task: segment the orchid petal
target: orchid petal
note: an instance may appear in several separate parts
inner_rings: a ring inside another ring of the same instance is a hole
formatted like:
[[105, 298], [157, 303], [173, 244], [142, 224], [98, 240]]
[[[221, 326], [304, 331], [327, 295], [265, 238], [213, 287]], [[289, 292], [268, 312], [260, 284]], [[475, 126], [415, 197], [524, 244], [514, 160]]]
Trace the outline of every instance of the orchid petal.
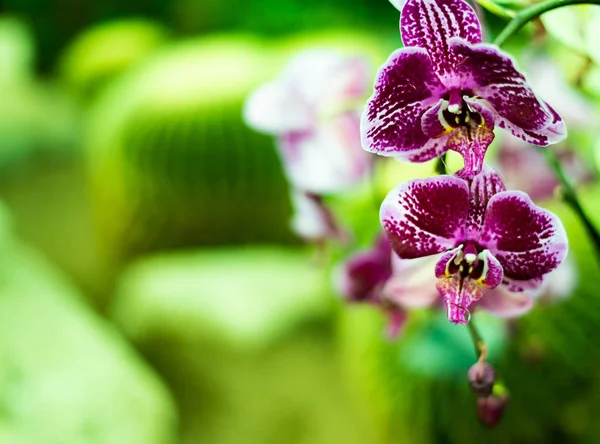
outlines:
[[447, 278], [451, 277], [454, 273], [454, 271], [450, 270], [451, 265], [451, 261], [454, 261], [455, 257], [464, 250], [462, 244], [457, 247], [453, 249], [447, 251], [442, 254], [439, 258], [434, 268], [434, 274], [436, 278]]
[[389, 0], [392, 5], [399, 11], [402, 11], [402, 9], [404, 6], [406, 2], [406, 0]]
[[454, 247], [459, 239], [463, 237], [468, 210], [468, 187], [465, 181], [452, 176], [440, 176], [424, 179], [418, 179], [402, 183], [392, 190], [383, 201], [380, 212], [380, 220], [396, 254], [401, 258], [408, 259], [432, 255]]
[[369, 100], [361, 121], [362, 144], [365, 150], [386, 156], [391, 156], [406, 160], [412, 160], [420, 156], [419, 151], [430, 151], [431, 159], [444, 148], [444, 144], [435, 143], [436, 149], [429, 146], [425, 148], [430, 139], [421, 129], [421, 116], [440, 99], [443, 90], [443, 86], [433, 71], [430, 60], [424, 50], [416, 48], [404, 48], [394, 52], [383, 66], [378, 71], [373, 94]]
[[474, 177], [470, 184], [469, 205], [469, 213], [467, 221], [467, 238], [471, 240], [476, 240], [479, 238], [485, 215], [489, 201], [494, 195], [506, 190], [505, 185], [495, 171], [491, 167], [484, 165], [482, 171]]
[[392, 340], [397, 338], [402, 331], [407, 317], [407, 312], [397, 307], [392, 307], [387, 309], [388, 315], [388, 324], [386, 330], [386, 335], [388, 339]]
[[491, 289], [495, 288], [500, 285], [503, 279], [503, 268], [500, 262], [493, 256], [489, 250], [484, 250], [478, 255], [478, 259], [484, 264], [481, 276], [475, 280], [476, 283], [483, 287]]
[[451, 42], [451, 46], [456, 53], [464, 58], [456, 69], [461, 75], [463, 88], [472, 90], [475, 94], [488, 101], [497, 113], [496, 122], [499, 127], [506, 129], [516, 136], [532, 144], [543, 146], [561, 141], [566, 137], [566, 130], [561, 118], [533, 93], [524, 76], [515, 69], [513, 59], [494, 46], [486, 44], [467, 45], [464, 41], [454, 38]]
[[392, 253], [391, 247], [388, 240], [385, 236], [381, 236], [377, 241], [374, 248], [357, 253], [344, 263], [339, 272], [337, 278], [336, 287], [345, 297], [348, 301], [355, 302], [364, 301], [379, 302], [379, 291], [383, 285], [390, 277], [392, 273], [391, 257]]
[[439, 295], [435, 288], [436, 280], [431, 270], [435, 265], [436, 261], [436, 257], [431, 257], [412, 259], [402, 259], [393, 253], [392, 262], [392, 276], [386, 283], [382, 291], [382, 296], [384, 300], [390, 301], [395, 305], [407, 308], [419, 308], [431, 306], [438, 300]]
[[280, 137], [280, 149], [283, 157], [287, 175], [293, 186], [303, 191], [321, 194], [325, 194], [346, 189], [362, 180], [370, 170], [372, 163], [372, 156], [363, 150], [360, 141], [358, 116], [353, 113], [345, 113], [331, 118], [315, 127], [312, 131], [304, 133], [286, 133]]
[[518, 191], [505, 191], [495, 195], [490, 199], [483, 226], [479, 243], [489, 249], [500, 262], [504, 270], [505, 280], [512, 283], [513, 291], [520, 291], [517, 287], [521, 283], [522, 291], [541, 283], [541, 277], [556, 268], [566, 256], [567, 248], [567, 237], [563, 226], [559, 219], [554, 214], [535, 205], [525, 193]]
[[531, 291], [517, 292], [512, 292], [502, 286], [500, 286], [494, 289], [485, 291], [483, 298], [478, 302], [478, 307], [484, 309], [501, 318], [510, 318], [517, 317], [527, 312], [532, 308], [535, 298], [536, 292]]
[[288, 63], [281, 76], [287, 84], [287, 88], [290, 93], [295, 92], [300, 95], [312, 106], [317, 105], [321, 107], [324, 101], [329, 103], [333, 100], [341, 98], [343, 99], [362, 98], [368, 88], [368, 68], [364, 59], [357, 57], [351, 57], [341, 52], [326, 48], [316, 48], [300, 52]]
[[450, 126], [446, 121], [443, 115], [443, 111], [447, 110], [448, 101], [444, 99], [440, 99], [437, 104], [433, 106], [424, 113], [421, 119], [421, 128], [424, 134], [431, 138], [435, 139], [452, 133], [457, 130], [457, 128]]
[[294, 210], [290, 225], [294, 233], [308, 241], [319, 241], [330, 238], [343, 239], [345, 235], [338, 227], [333, 216], [330, 211], [323, 203], [319, 197], [295, 190], [291, 194], [291, 199]]
[[448, 320], [456, 324], [464, 324], [468, 323], [470, 316], [470, 306], [483, 296], [483, 289], [470, 279], [461, 279], [457, 274], [452, 277], [439, 280], [436, 287], [446, 303], [447, 313]]
[[494, 132], [483, 126], [476, 126], [474, 127], [461, 127], [449, 137], [446, 146], [449, 149], [458, 152], [464, 158], [464, 166], [456, 175], [468, 180], [480, 172], [482, 168], [484, 157], [488, 147], [494, 139]]
[[243, 118], [249, 126], [259, 131], [270, 134], [277, 134], [289, 131], [302, 131], [312, 126], [313, 118], [311, 110], [304, 98], [298, 91], [288, 88], [286, 82], [276, 81], [261, 86], [250, 95], [245, 103], [243, 110]]
[[468, 4], [461, 0], [408, 0], [402, 9], [400, 24], [402, 39], [405, 47], [419, 47], [425, 49], [431, 59], [434, 69], [446, 86], [456, 86], [455, 68], [460, 61], [460, 57], [453, 51], [449, 41], [452, 37], [459, 38], [471, 44], [480, 43], [482, 39], [481, 30], [476, 13]]

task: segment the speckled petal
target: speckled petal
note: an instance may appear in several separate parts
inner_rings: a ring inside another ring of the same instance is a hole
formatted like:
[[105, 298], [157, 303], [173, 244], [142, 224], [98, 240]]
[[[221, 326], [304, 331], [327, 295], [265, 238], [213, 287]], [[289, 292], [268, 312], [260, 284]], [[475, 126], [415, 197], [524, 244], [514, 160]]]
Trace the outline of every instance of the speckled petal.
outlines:
[[380, 211], [380, 220], [396, 254], [403, 259], [408, 259], [432, 255], [455, 247], [458, 240], [463, 238], [469, 203], [467, 183], [463, 180], [452, 176], [440, 176], [424, 179], [418, 179], [401, 183], [389, 193], [383, 202]]
[[437, 289], [444, 299], [446, 306], [448, 320], [456, 324], [464, 324], [468, 323], [470, 316], [470, 308], [472, 304], [480, 299], [483, 295], [483, 289], [470, 279], [461, 279], [457, 274], [452, 277], [439, 280], [437, 284]]
[[[419, 156], [418, 150], [424, 150], [430, 139], [421, 129], [421, 118], [425, 112], [439, 100], [444, 90], [442, 85], [433, 71], [429, 58], [424, 50], [416, 48], [404, 48], [394, 52], [383, 66], [378, 71], [373, 94], [369, 100], [361, 121], [361, 129], [362, 143], [365, 150], [386, 156], [391, 156], [410, 161]], [[438, 150], [434, 149], [431, 154], [434, 158]]]
[[419, 47], [425, 49], [431, 58], [434, 69], [438, 74], [446, 86], [458, 86], [456, 82], [458, 78], [455, 74], [455, 67], [460, 61], [461, 56], [455, 53], [450, 44], [450, 38], [459, 38], [471, 44], [480, 43], [482, 39], [480, 25], [476, 13], [468, 4], [461, 0], [408, 0], [402, 9], [400, 24], [402, 39], [405, 47]]
[[532, 144], [543, 146], [561, 141], [566, 137], [566, 130], [561, 118], [532, 91], [525, 78], [515, 67], [512, 58], [494, 46], [487, 44], [469, 45], [459, 39], [452, 39], [451, 45], [456, 53], [465, 58], [457, 68], [461, 75], [463, 88], [472, 90], [474, 94], [488, 101], [492, 106], [497, 114], [495, 121], [498, 127], [506, 129], [516, 136]]
[[544, 275], [555, 269], [565, 258], [567, 250], [567, 237], [563, 226], [559, 219], [552, 213], [535, 205], [525, 193], [518, 191], [505, 191], [495, 195], [490, 199], [483, 226], [479, 243], [489, 249], [502, 265], [506, 282], [511, 282], [513, 291], [519, 291], [518, 284], [522, 284], [522, 291], [529, 288]]
[[498, 175], [490, 166], [484, 165], [482, 171], [473, 178], [470, 184], [470, 196], [469, 215], [467, 221], [467, 238], [471, 240], [478, 240], [480, 235], [481, 229], [483, 225], [485, 213], [490, 199], [495, 195], [506, 190], [504, 183]]

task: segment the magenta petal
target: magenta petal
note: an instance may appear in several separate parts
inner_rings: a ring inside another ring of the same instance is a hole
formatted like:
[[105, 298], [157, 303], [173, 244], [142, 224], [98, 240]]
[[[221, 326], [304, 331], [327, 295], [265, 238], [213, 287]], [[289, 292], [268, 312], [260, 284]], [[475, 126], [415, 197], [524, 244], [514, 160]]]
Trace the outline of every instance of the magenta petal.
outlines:
[[536, 281], [544, 275], [555, 269], [563, 260], [567, 251], [567, 238], [563, 225], [554, 214], [535, 205], [525, 193], [518, 191], [505, 191], [495, 195], [490, 199], [483, 226], [479, 243], [489, 249], [502, 265], [506, 279], [527, 284], [532, 280]]
[[349, 259], [343, 266], [340, 278], [337, 286], [348, 301], [353, 302], [367, 301], [379, 303], [379, 291], [390, 277], [392, 273], [391, 257], [392, 253], [389, 242], [384, 235], [377, 242], [373, 249], [358, 253]]
[[419, 47], [425, 49], [432, 61], [434, 69], [442, 79], [450, 81], [445, 85], [453, 87], [454, 70], [460, 59], [458, 55], [454, 53], [450, 44], [450, 39], [454, 37], [462, 39], [471, 44], [480, 43], [482, 39], [480, 26], [476, 13], [468, 4], [461, 0], [408, 0], [402, 9], [400, 23], [402, 38], [405, 47]]
[[401, 258], [408, 259], [426, 256], [442, 252], [457, 245], [457, 240], [464, 238], [464, 228], [467, 217], [469, 200], [467, 183], [463, 180], [452, 176], [439, 176], [431, 178], [412, 180], [400, 184], [387, 195], [382, 204], [380, 211], [380, 220], [396, 254]]
[[484, 265], [483, 271], [481, 277], [476, 280], [479, 285], [491, 289], [495, 288], [500, 285], [503, 279], [503, 268], [500, 262], [491, 254], [489, 250], [483, 250], [478, 256], [479, 260], [483, 261]]
[[470, 316], [470, 309], [471, 305], [483, 296], [483, 289], [470, 279], [461, 279], [457, 274], [451, 278], [441, 279], [437, 284], [437, 288], [444, 300], [446, 305], [448, 320], [456, 324], [464, 324], [468, 323]]
[[426, 135], [431, 138], [438, 138], [456, 131], [456, 128], [451, 127], [446, 121], [443, 115], [443, 111], [448, 107], [448, 100], [441, 99], [433, 106], [424, 113], [421, 119], [421, 128]]
[[532, 91], [523, 75], [517, 71], [511, 58], [494, 46], [485, 44], [468, 45], [459, 39], [453, 39], [451, 45], [455, 52], [464, 58], [456, 69], [461, 75], [464, 88], [470, 89], [478, 96], [488, 101], [497, 113], [496, 122], [498, 126], [508, 130], [518, 137], [530, 143], [543, 146], [563, 140], [566, 136], [566, 132], [562, 119], [541, 100]]
[[396, 339], [402, 331], [407, 317], [407, 312], [401, 308], [395, 307], [391, 307], [387, 309], [388, 315], [388, 323], [386, 331], [387, 338], [391, 340]]
[[472, 179], [470, 186], [470, 201], [469, 214], [467, 222], [467, 238], [471, 240], [478, 240], [481, 229], [483, 225], [485, 213], [490, 199], [496, 194], [506, 190], [505, 185], [495, 171], [487, 165], [484, 165], [483, 170]]
[[387, 156], [393, 156], [408, 160], [408, 153], [415, 156], [415, 152], [425, 147], [430, 138], [421, 130], [421, 117], [441, 96], [443, 87], [433, 71], [430, 60], [425, 51], [415, 48], [406, 48], [395, 51], [384, 65], [378, 71], [373, 94], [369, 100], [361, 121], [361, 132], [363, 147], [368, 151]]

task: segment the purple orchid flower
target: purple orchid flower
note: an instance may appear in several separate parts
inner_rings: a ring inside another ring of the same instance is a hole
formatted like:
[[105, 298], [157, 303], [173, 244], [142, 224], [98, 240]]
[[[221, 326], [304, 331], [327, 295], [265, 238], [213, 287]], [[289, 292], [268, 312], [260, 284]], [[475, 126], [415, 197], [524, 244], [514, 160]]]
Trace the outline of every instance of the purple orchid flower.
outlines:
[[470, 181], [454, 176], [442, 176], [403, 182], [388, 194], [381, 206], [380, 219], [394, 251], [401, 258], [407, 259], [424, 257], [443, 253], [435, 266], [435, 275], [438, 279], [437, 288], [445, 301], [448, 318], [453, 323], [467, 324], [471, 305], [482, 298], [485, 288], [493, 289], [501, 285], [513, 293], [539, 288], [544, 276], [556, 268], [565, 258], [567, 250], [566, 233], [560, 221], [554, 214], [535, 205], [525, 193], [518, 191], [506, 191], [503, 182], [493, 170], [487, 166]]
[[387, 336], [391, 339], [396, 338], [400, 333], [407, 316], [407, 309], [432, 306], [438, 300], [439, 295], [432, 284], [431, 275], [422, 272], [427, 269], [422, 262], [428, 262], [429, 258], [418, 260], [402, 260], [393, 252], [388, 239], [381, 235], [371, 249], [357, 253], [344, 263], [338, 272], [336, 286], [338, 290], [349, 303], [368, 303], [378, 307], [386, 314], [388, 319], [387, 330]]
[[544, 146], [561, 141], [566, 137], [566, 129], [560, 116], [548, 105], [536, 96], [521, 73], [517, 71], [511, 58], [493, 45], [483, 44], [479, 21], [473, 9], [462, 0], [408, 0], [402, 8], [400, 24], [401, 34], [405, 48], [395, 51], [378, 71], [373, 94], [369, 100], [361, 122], [362, 146], [368, 151], [406, 161], [421, 162], [434, 158], [450, 150], [458, 151], [464, 159], [464, 166], [459, 175], [469, 180], [481, 170], [485, 153], [494, 136], [493, 130], [496, 125], [534, 145]]
[[358, 183], [366, 177], [372, 165], [371, 156], [362, 149], [360, 138], [360, 106], [367, 92], [370, 75], [363, 58], [347, 55], [331, 49], [310, 49], [297, 54], [289, 63], [278, 78], [260, 87], [249, 96], [244, 108], [244, 118], [248, 125], [259, 131], [277, 136], [279, 149], [287, 176], [292, 186], [301, 191], [316, 194], [325, 194], [340, 191]]

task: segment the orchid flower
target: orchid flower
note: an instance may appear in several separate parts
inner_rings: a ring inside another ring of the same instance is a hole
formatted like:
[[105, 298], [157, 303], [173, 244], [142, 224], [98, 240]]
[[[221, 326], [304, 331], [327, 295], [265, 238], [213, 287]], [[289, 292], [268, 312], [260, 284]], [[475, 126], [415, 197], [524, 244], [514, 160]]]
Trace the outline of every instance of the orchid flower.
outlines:
[[293, 231], [304, 240], [321, 243], [328, 239], [337, 239], [343, 241], [348, 241], [348, 234], [339, 227], [334, 216], [324, 203], [321, 196], [296, 190], [292, 190], [291, 195], [291, 199], [294, 211], [290, 225]]
[[372, 159], [362, 148], [360, 142], [360, 113], [357, 108], [367, 93], [369, 72], [362, 58], [348, 56], [333, 50], [313, 49], [301, 53], [292, 59], [279, 78], [260, 87], [249, 96], [244, 108], [244, 117], [248, 125], [259, 131], [277, 136], [279, 149], [287, 176], [292, 186], [298, 190], [315, 194], [324, 194], [342, 190], [361, 181], [370, 170]]
[[394, 251], [400, 258], [409, 259], [425, 257], [442, 253], [435, 267], [435, 275], [438, 279], [437, 288], [445, 302], [448, 318], [452, 323], [468, 323], [470, 306], [484, 296], [484, 289], [493, 289], [500, 285], [513, 292], [532, 290], [540, 286], [544, 276], [556, 268], [565, 258], [567, 250], [566, 233], [560, 221], [554, 214], [535, 205], [525, 193], [518, 191], [506, 191], [503, 182], [493, 170], [487, 166], [470, 181], [454, 176], [440, 176], [401, 183], [387, 195], [381, 206], [380, 219]]
[[404, 324], [407, 314], [407, 309], [432, 306], [438, 300], [439, 295], [432, 284], [432, 275], [423, 272], [431, 269], [424, 266], [423, 261], [430, 262], [428, 258], [421, 260], [404, 260], [399, 258], [392, 251], [389, 241], [385, 236], [381, 236], [372, 248], [358, 253], [345, 262], [338, 272], [336, 287], [349, 303], [369, 303], [379, 307], [388, 316], [387, 334], [388, 338], [392, 339], [398, 336]]
[[513, 60], [495, 46], [482, 43], [481, 28], [474, 10], [462, 0], [407, 0], [401, 10], [400, 27], [404, 48], [395, 51], [378, 71], [373, 94], [362, 117], [361, 132], [363, 147], [368, 151], [405, 161], [424, 162], [451, 150], [460, 153], [464, 159], [464, 166], [459, 175], [468, 180], [481, 170], [485, 153], [494, 136], [493, 130], [496, 125], [509, 131], [514, 135], [534, 145], [544, 146], [558, 142], [566, 137], [566, 129], [560, 116], [531, 90], [524, 76], [515, 68]]

